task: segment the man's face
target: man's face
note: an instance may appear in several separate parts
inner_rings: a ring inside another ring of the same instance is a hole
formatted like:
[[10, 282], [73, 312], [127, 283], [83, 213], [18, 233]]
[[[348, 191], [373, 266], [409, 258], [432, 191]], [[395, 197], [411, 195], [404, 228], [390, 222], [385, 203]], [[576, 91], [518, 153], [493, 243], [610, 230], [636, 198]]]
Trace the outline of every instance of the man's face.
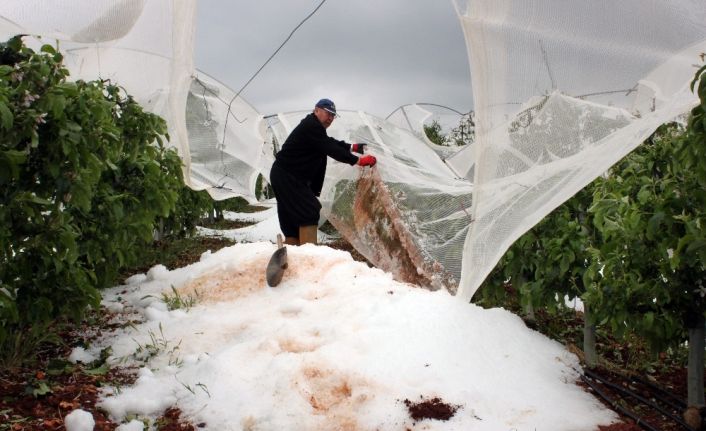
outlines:
[[315, 107], [314, 114], [320, 122], [324, 127], [324, 128], [328, 128], [332, 123], [336, 115], [322, 108]]

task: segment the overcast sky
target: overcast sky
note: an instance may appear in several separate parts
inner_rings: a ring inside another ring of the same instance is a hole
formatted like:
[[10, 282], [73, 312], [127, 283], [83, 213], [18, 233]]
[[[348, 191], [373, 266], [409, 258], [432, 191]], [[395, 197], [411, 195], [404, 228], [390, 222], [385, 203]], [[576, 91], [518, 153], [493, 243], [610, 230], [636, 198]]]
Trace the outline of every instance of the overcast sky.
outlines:
[[[464, 112], [470, 110], [472, 103], [469, 68], [462, 30], [451, 0], [327, 0], [314, 16], [304, 23], [277, 55], [243, 91], [242, 96], [263, 114], [309, 109], [322, 97], [332, 98], [339, 109], [361, 110], [384, 117], [401, 105], [418, 102], [437, 103]], [[263, 0], [255, 2], [216, 0], [200, 0], [198, 4], [195, 61], [197, 68], [238, 91], [286, 38], [296, 26], [320, 4], [321, 0]]]

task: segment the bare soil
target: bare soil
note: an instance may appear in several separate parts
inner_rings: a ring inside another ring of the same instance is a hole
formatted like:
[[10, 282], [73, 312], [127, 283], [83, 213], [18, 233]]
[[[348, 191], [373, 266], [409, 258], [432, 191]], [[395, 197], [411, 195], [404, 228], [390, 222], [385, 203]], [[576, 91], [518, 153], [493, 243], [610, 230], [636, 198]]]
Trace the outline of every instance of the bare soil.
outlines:
[[447, 403], [438, 397], [430, 398], [425, 398], [421, 395], [419, 401], [411, 401], [405, 398], [404, 403], [408, 410], [410, 416], [415, 422], [427, 419], [432, 419], [446, 421], [452, 418], [461, 406]]

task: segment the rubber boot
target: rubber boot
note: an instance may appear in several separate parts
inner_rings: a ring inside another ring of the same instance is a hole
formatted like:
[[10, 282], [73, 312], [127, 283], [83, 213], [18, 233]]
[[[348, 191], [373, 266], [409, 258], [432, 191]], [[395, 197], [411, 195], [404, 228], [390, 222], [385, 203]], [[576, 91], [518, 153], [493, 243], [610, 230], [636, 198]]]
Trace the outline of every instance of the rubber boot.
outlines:
[[297, 237], [285, 237], [285, 239], [284, 244], [289, 245], [299, 245], [299, 238]]
[[317, 244], [317, 237], [318, 225], [312, 225], [310, 226], [299, 226], [299, 240], [300, 244], [307, 244], [305, 243]]

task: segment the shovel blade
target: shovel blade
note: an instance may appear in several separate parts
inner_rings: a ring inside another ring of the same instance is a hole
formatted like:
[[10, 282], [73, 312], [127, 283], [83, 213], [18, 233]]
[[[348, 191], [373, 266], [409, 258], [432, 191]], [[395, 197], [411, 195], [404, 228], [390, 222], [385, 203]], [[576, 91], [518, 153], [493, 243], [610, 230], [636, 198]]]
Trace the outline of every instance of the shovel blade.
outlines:
[[273, 254], [267, 266], [266, 273], [266, 278], [267, 282], [270, 287], [275, 287], [281, 282], [284, 272], [288, 265], [287, 262], [287, 251], [285, 246], [276, 250]]

